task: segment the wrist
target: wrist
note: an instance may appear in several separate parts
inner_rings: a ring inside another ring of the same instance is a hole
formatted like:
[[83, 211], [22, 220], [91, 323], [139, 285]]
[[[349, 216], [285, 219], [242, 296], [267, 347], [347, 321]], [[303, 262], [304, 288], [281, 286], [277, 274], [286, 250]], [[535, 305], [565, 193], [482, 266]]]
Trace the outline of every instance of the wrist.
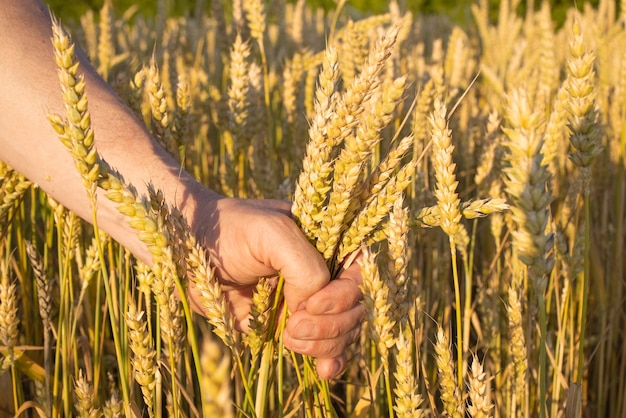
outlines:
[[203, 241], [202, 237], [204, 237], [207, 231], [211, 226], [217, 206], [217, 202], [225, 197], [209, 189], [187, 174], [185, 179], [181, 178], [180, 181], [182, 187], [175, 192], [169, 202], [177, 207], [185, 219], [189, 227], [191, 232], [199, 241]]

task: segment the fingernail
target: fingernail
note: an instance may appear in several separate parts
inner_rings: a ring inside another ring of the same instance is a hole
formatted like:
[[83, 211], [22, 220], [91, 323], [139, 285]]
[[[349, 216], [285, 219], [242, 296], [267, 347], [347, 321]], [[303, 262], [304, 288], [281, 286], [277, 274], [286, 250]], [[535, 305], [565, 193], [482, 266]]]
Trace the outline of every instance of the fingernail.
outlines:
[[300, 303], [297, 310], [299, 311], [302, 310], [306, 310], [306, 301], [304, 301]]

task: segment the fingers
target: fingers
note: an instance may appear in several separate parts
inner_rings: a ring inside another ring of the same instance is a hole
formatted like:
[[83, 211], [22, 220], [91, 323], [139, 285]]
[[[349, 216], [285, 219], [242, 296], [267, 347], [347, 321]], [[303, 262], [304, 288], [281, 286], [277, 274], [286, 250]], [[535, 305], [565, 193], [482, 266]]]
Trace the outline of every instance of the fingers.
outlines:
[[280, 271], [285, 281], [284, 294], [289, 311], [295, 312], [304, 302], [327, 284], [330, 278], [330, 274], [322, 257], [309, 242], [290, 216], [290, 203], [277, 200], [250, 200], [225, 198], [216, 202], [217, 207], [211, 221], [215, 226], [207, 231], [207, 235], [211, 257], [223, 284], [246, 286], [254, 285], [259, 277], [270, 276]]
[[264, 225], [259, 231], [258, 241], [251, 248], [259, 249], [256, 255], [265, 263], [281, 273], [285, 281], [284, 290], [284, 297], [290, 311], [295, 312], [311, 297], [327, 285], [330, 279], [330, 274], [322, 257], [316, 249], [311, 245], [292, 219], [278, 212], [274, 212], [274, 216], [267, 218]]
[[355, 263], [346, 270], [341, 273], [338, 278], [332, 281], [317, 293], [310, 297], [306, 304], [306, 309], [309, 314], [313, 315], [332, 314], [342, 312], [352, 308], [362, 299], [362, 293], [359, 287], [361, 284], [361, 277], [360, 266]]
[[324, 379], [331, 379], [337, 377], [345, 369], [347, 362], [347, 358], [346, 351], [349, 346], [358, 340], [360, 333], [360, 326], [358, 326], [335, 338], [318, 340], [303, 340], [292, 337], [286, 329], [283, 335], [283, 342], [287, 348], [298, 353], [311, 356], [317, 358], [317, 368], [319, 376]]
[[212, 227], [206, 230], [208, 248], [219, 279], [223, 286], [231, 309], [237, 320], [238, 329], [247, 330], [251, 291], [260, 277], [271, 276], [279, 272], [284, 280], [283, 294], [287, 307], [292, 314], [288, 321], [283, 337], [284, 344], [291, 350], [317, 358], [320, 376], [326, 378], [334, 377], [344, 369], [346, 364], [345, 349], [358, 338], [365, 308], [359, 303], [362, 297], [359, 287], [361, 280], [360, 267], [355, 263], [340, 273], [336, 280], [330, 281], [330, 273], [324, 260], [317, 250], [307, 239], [290, 216], [290, 203], [276, 200], [263, 201], [225, 198], [215, 202], [210, 218]]
[[290, 317], [283, 335], [283, 341], [286, 347], [296, 352], [317, 358], [317, 367], [320, 377], [327, 379], [334, 378], [344, 370], [347, 363], [346, 352], [347, 347], [358, 340], [360, 332], [360, 324], [364, 316], [364, 307], [359, 303], [346, 311], [335, 314], [311, 315], [305, 310], [298, 311]]
[[345, 311], [336, 314], [316, 315], [312, 315], [304, 310], [299, 311], [291, 315], [287, 323], [285, 330], [289, 335], [290, 339], [304, 342], [309, 340], [314, 342], [325, 340], [332, 342], [339, 339], [344, 335], [359, 327], [364, 315], [364, 308], [360, 303]]
[[316, 357], [318, 374], [325, 379], [335, 378], [345, 369], [347, 362], [345, 350], [359, 338], [360, 326], [365, 314], [364, 306], [360, 303], [362, 296], [360, 288], [361, 280], [360, 266], [355, 263], [340, 273], [338, 278], [332, 281], [308, 299], [305, 308], [294, 313], [289, 319], [283, 336], [283, 340], [287, 348], [300, 353]]

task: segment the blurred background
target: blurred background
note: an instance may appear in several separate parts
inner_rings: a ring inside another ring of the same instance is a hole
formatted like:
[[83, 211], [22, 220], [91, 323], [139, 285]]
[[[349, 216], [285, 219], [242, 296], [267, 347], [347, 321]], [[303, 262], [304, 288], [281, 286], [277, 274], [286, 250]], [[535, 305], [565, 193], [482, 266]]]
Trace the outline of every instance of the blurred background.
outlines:
[[[466, 23], [472, 19], [469, 10], [469, 5], [479, 0], [402, 0], [398, 2], [406, 9], [418, 14], [445, 14], [458, 23]], [[83, 14], [89, 9], [96, 11], [102, 7], [104, 0], [77, 0], [69, 2], [65, 0], [50, 0], [45, 1], [60, 18], [75, 19]], [[150, 0], [112, 0], [114, 7], [118, 13], [122, 13], [135, 5], [145, 15], [156, 15], [158, 1]], [[164, 0], [166, 10], [175, 14], [184, 15], [190, 13], [194, 10], [203, 9], [197, 7], [199, 3], [205, 3], [205, 10], [209, 10], [210, 0]], [[349, 0], [348, 7], [355, 13], [361, 14], [380, 13], [387, 10], [387, 0]], [[552, 7], [553, 17], [559, 23], [564, 21], [567, 8], [573, 6], [573, 0], [548, 0]], [[306, 2], [312, 6], [321, 7], [327, 10], [331, 10], [336, 6], [337, 2], [333, 0], [310, 0]], [[536, 8], [541, 4], [541, 0], [523, 0], [520, 5], [520, 14], [530, 5]], [[488, 0], [494, 19], [499, 5], [499, 0]], [[598, 0], [593, 0], [585, 2], [597, 6]], [[295, 0], [289, 0], [295, 4]]]

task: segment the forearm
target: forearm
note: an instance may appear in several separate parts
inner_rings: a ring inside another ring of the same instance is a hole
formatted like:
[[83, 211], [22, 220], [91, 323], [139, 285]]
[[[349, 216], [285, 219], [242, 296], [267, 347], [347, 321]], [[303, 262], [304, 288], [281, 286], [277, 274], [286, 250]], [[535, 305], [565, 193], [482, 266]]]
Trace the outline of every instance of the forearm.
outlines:
[[[47, 10], [36, 0], [0, 0], [0, 146], [0, 159], [5, 161], [37, 184], [54, 198], [86, 220], [92, 221], [91, 207], [81, 179], [72, 162], [72, 158], [48, 122], [47, 115], [53, 113], [64, 115], [63, 101], [53, 56], [49, 15]], [[163, 191], [168, 203], [176, 205], [193, 220], [199, 201], [198, 194], [209, 194], [157, 144], [131, 112], [96, 73], [82, 53], [78, 52], [80, 70], [85, 76], [96, 149], [105, 161], [123, 175], [127, 183], [132, 183], [141, 195], [145, 193], [147, 182], [152, 182], [154, 187]], [[112, 204], [101, 194], [98, 199], [98, 223], [100, 227], [142, 259], [149, 262], [149, 253]]]

